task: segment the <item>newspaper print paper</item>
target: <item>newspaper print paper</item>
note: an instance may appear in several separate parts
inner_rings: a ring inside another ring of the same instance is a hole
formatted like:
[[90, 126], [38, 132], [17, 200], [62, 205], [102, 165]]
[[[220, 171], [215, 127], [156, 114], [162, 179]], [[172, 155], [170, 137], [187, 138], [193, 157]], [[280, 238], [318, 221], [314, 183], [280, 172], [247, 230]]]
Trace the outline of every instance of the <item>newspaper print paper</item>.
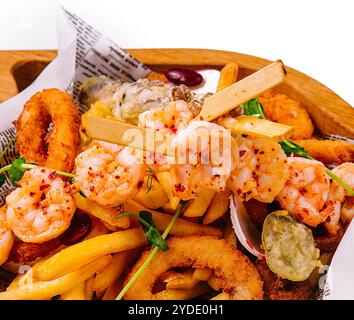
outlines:
[[[16, 96], [0, 104], [0, 139], [1, 151], [7, 146], [7, 150], [0, 162], [1, 166], [11, 163], [17, 156], [15, 149], [15, 129], [12, 123], [19, 115], [25, 103], [33, 94], [46, 88], [57, 88], [69, 92], [73, 94], [74, 100], [78, 100], [79, 87], [86, 78], [98, 75], [105, 75], [113, 79], [120, 79], [124, 81], [134, 81], [140, 78], [146, 77], [151, 71], [144, 65], [103, 35], [87, 24], [80, 18], [60, 7], [58, 14], [58, 56], [47, 67], [40, 75], [33, 84]], [[4, 203], [4, 197], [14, 188], [8, 179], [0, 189], [0, 204]], [[80, 106], [80, 111], [83, 112], [83, 106]]]

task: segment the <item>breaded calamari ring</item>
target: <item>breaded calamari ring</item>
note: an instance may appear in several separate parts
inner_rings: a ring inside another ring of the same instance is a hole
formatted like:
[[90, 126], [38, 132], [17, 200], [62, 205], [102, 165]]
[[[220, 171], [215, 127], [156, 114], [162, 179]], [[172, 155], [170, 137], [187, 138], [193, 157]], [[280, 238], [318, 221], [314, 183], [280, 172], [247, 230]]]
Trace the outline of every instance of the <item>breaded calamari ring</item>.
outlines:
[[265, 114], [268, 119], [277, 122], [289, 125], [293, 127], [295, 133], [290, 137], [293, 139], [303, 139], [310, 138], [315, 130], [309, 115], [304, 107], [298, 102], [294, 100], [283, 94], [278, 93], [273, 89], [265, 92], [260, 95], [259, 99], [264, 109]]
[[344, 141], [321, 140], [317, 139], [303, 139], [299, 140], [294, 140], [295, 143], [301, 146], [308, 151], [313, 158], [322, 162], [327, 163], [332, 163], [341, 164], [345, 162], [354, 162], [354, 144]]
[[[187, 237], [172, 237], [167, 242], [169, 249], [166, 251], [159, 251], [137, 280], [130, 288], [127, 292], [124, 298], [132, 300], [156, 300], [158, 295], [151, 293], [155, 283], [167, 270], [176, 267], [208, 268], [213, 269], [221, 288], [230, 295], [232, 299], [243, 299], [247, 300], [263, 298], [263, 283], [257, 270], [247, 257], [239, 251], [235, 249], [224, 240], [208, 236], [189, 236]], [[144, 252], [125, 280], [125, 285], [144, 262], [152, 250], [149, 250]]]
[[[74, 166], [74, 162], [76, 155], [77, 146], [79, 141], [79, 135], [80, 117], [77, 109], [70, 95], [57, 89], [47, 89], [34, 95], [27, 101], [21, 114], [18, 119], [14, 122], [17, 132], [17, 139], [16, 146], [20, 155], [24, 156], [27, 162], [32, 162], [56, 170], [71, 172]], [[48, 135], [48, 128], [52, 122], [53, 126]]]

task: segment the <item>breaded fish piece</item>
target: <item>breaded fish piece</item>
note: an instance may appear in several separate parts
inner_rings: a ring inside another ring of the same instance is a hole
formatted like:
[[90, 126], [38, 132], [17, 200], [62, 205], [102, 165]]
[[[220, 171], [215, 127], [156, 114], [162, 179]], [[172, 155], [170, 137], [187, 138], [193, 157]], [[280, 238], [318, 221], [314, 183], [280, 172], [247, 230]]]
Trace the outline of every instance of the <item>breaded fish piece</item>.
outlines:
[[333, 163], [340, 164], [346, 162], [354, 162], [354, 144], [344, 141], [321, 140], [317, 139], [302, 139], [300, 140], [293, 140], [293, 142], [299, 145], [308, 151], [312, 157], [324, 163]]
[[268, 90], [260, 95], [259, 99], [264, 109], [265, 114], [268, 119], [277, 122], [292, 126], [294, 130], [294, 134], [290, 137], [293, 139], [306, 139], [311, 137], [314, 131], [314, 127], [309, 115], [304, 107], [298, 102], [294, 100], [283, 94], [277, 93], [273, 88], [272, 90]]
[[[208, 268], [213, 269], [214, 273], [221, 288], [233, 299], [244, 299], [248, 300], [262, 299], [263, 295], [263, 283], [257, 270], [247, 257], [227, 243], [225, 240], [207, 236], [190, 236], [186, 237], [172, 237], [167, 242], [169, 249], [166, 251], [159, 250], [155, 257], [145, 269], [138, 279], [130, 288], [127, 292], [124, 298], [130, 300], [155, 300], [165, 297], [158, 294], [153, 294], [152, 291], [155, 283], [166, 271], [176, 267]], [[151, 249], [144, 252], [141, 257], [125, 280], [125, 285], [146, 260], [151, 251]]]

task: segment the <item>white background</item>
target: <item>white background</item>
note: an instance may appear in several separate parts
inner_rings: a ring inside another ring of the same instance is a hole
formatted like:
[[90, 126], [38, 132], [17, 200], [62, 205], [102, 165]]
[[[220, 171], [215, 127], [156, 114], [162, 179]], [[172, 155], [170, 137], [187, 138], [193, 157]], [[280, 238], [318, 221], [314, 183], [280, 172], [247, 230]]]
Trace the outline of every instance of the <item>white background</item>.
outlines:
[[[70, 11], [74, 12], [94, 27], [125, 48], [158, 48], [168, 47], [207, 48], [228, 50], [251, 54], [273, 60], [280, 58], [287, 64], [315, 78], [328, 86], [354, 106], [354, 87], [352, 77], [354, 73], [354, 0], [298, 0], [294, 1], [268, 0], [206, 0], [202, 1], [190, 0], [98, 0], [62, 0], [61, 3]], [[0, 0], [0, 49], [56, 49], [56, 0]]]

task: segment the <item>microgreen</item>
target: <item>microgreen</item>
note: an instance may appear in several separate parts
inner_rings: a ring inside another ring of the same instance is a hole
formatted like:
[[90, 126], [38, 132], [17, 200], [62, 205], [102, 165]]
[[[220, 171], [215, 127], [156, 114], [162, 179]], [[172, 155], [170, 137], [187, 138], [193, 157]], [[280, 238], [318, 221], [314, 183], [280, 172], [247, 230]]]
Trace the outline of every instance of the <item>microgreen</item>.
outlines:
[[120, 218], [127, 215], [131, 216], [138, 220], [141, 224], [144, 231], [144, 235], [152, 247], [158, 246], [160, 249], [164, 251], [168, 250], [168, 247], [165, 241], [162, 237], [160, 233], [157, 229], [153, 220], [151, 213], [148, 211], [142, 210], [144, 211], [140, 211], [139, 216], [133, 213], [129, 212], [125, 212], [117, 216], [117, 218]]
[[261, 119], [266, 119], [263, 108], [260, 102], [258, 97], [256, 97], [241, 105], [245, 114], [255, 116]]
[[[2, 186], [5, 181], [5, 177], [4, 172], [8, 171], [9, 180], [10, 180], [12, 184], [16, 185], [16, 182], [22, 179], [23, 176], [25, 171], [36, 167], [39, 165], [32, 163], [26, 163], [25, 158], [21, 156], [15, 160], [10, 164], [1, 168], [0, 169], [0, 187]], [[54, 171], [59, 175], [65, 176], [68, 177], [73, 178], [76, 176], [73, 174], [56, 170], [52, 170]]]
[[[117, 297], [116, 300], [121, 300], [129, 289], [142, 273], [150, 263], [159, 250], [159, 246], [155, 246], [152, 250], [147, 258], [144, 262], [136, 272], [131, 278], [121, 291]], [[187, 201], [180, 200], [179, 205], [175, 214], [167, 226], [163, 234], [162, 233], [162, 238], [165, 240], [178, 217], [185, 207], [187, 203]]]

